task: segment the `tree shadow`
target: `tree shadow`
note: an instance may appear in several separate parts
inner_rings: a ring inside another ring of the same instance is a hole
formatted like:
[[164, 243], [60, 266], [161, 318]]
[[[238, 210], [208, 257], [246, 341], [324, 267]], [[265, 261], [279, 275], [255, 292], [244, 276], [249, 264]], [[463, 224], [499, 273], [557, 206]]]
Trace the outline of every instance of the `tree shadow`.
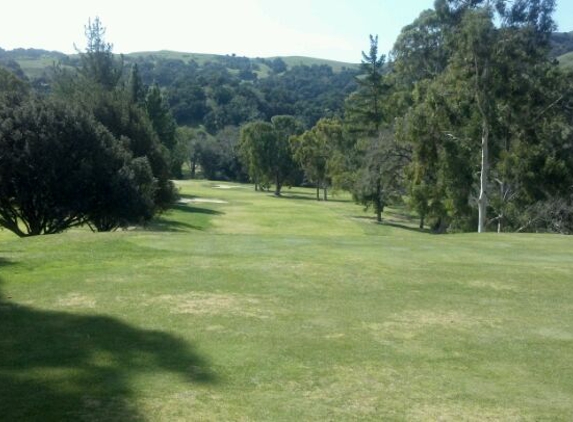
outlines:
[[167, 333], [133, 327], [117, 319], [106, 316], [90, 316], [37, 309], [10, 301], [0, 293], [0, 419], [8, 421], [24, 420], [29, 421], [99, 420], [112, 421], [128, 421], [145, 420], [145, 415], [140, 412], [135, 403], [136, 393], [131, 386], [133, 378], [142, 374], [172, 373], [191, 384], [215, 383], [217, 379], [210, 369], [207, 361], [196, 353], [190, 344]]
[[182, 222], [174, 220], [169, 220], [162, 218], [157, 218], [150, 222], [143, 228], [147, 231], [158, 232], [187, 232], [191, 230], [201, 231], [205, 231], [205, 227], [200, 226]]
[[323, 203], [324, 202], [329, 203], [329, 202], [333, 203], [337, 203], [350, 202], [349, 200], [336, 199], [331, 197], [326, 201], [323, 200], [322, 195], [320, 201], [316, 199], [316, 194], [300, 193], [295, 193], [291, 194], [287, 193], [281, 193], [281, 195], [277, 196], [273, 194], [269, 196], [281, 199], [286, 199], [303, 200]]
[[224, 215], [224, 212], [219, 211], [207, 208], [201, 208], [186, 204], [175, 204], [171, 209], [187, 213], [199, 214], [214, 215], [218, 216], [220, 215]]
[[418, 227], [414, 227], [401, 223], [384, 219], [380, 222], [376, 222], [376, 217], [370, 216], [353, 216], [350, 218], [358, 220], [363, 220], [381, 226], [386, 226], [408, 231], [425, 234], [435, 234], [434, 232], [426, 228], [422, 229]]

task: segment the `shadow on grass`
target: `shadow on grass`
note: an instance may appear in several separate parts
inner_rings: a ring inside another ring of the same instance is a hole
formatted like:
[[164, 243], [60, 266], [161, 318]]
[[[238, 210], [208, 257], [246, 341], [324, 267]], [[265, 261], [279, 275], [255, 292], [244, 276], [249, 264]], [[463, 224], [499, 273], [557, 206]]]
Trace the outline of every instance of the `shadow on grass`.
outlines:
[[287, 193], [283, 193], [279, 196], [275, 196], [273, 193], [271, 196], [281, 199], [285, 199], [304, 200], [317, 202], [326, 202], [339, 203], [350, 202], [352, 201], [340, 199], [330, 198], [326, 201], [323, 200], [322, 195], [320, 201], [316, 200], [316, 194], [308, 193], [300, 193], [295, 193], [291, 194]]
[[413, 232], [427, 234], [433, 234], [435, 233], [428, 229], [421, 229], [417, 227], [409, 226], [405, 224], [393, 221], [383, 219], [382, 222], [377, 222], [376, 217], [366, 216], [352, 216], [351, 218], [358, 220], [363, 220], [377, 225], [391, 227]]
[[[209, 221], [211, 217], [223, 215], [225, 213], [207, 208], [196, 207], [184, 204], [179, 204], [172, 207], [170, 211], [176, 211], [186, 213], [185, 219], [191, 218], [190, 219], [193, 223], [181, 221], [180, 219], [173, 219], [168, 214], [160, 216], [152, 220], [145, 226], [145, 230], [149, 231], [164, 232], [188, 232], [193, 230], [204, 231], [209, 227]], [[197, 216], [196, 218], [191, 217], [193, 214]]]
[[29, 421], [62, 421], [83, 420], [128, 421], [145, 420], [145, 415], [140, 412], [135, 404], [136, 393], [130, 386], [134, 378], [140, 375], [170, 372], [180, 377], [191, 385], [217, 382], [207, 362], [194, 351], [191, 345], [178, 338], [166, 333], [133, 327], [117, 319], [106, 316], [89, 316], [35, 309], [31, 307], [13, 303], [0, 294], [0, 419], [8, 421], [24, 420]]
[[187, 232], [193, 230], [201, 231], [205, 231], [205, 227], [200, 226], [182, 222], [174, 220], [168, 220], [160, 217], [153, 220], [145, 226], [145, 231], [162, 232]]
[[214, 210], [207, 208], [201, 208], [185, 204], [176, 204], [170, 209], [188, 213], [200, 214], [213, 215], [223, 215], [224, 213], [220, 211]]

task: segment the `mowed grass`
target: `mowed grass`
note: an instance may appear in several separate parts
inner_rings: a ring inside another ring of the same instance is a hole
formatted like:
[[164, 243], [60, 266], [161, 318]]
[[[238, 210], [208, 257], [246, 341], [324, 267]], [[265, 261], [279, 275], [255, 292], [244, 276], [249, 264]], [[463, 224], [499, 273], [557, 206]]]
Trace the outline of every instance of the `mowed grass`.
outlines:
[[22, 239], [0, 231], [0, 420], [299, 421], [304, 420], [525, 421], [573, 419], [573, 238], [553, 235], [432, 235], [414, 230], [415, 223], [392, 211], [380, 226], [343, 194], [326, 203], [313, 201], [313, 190], [286, 189], [284, 199], [252, 191], [251, 187], [203, 182], [180, 182], [184, 202], [145, 229], [96, 235], [79, 229], [62, 235]]

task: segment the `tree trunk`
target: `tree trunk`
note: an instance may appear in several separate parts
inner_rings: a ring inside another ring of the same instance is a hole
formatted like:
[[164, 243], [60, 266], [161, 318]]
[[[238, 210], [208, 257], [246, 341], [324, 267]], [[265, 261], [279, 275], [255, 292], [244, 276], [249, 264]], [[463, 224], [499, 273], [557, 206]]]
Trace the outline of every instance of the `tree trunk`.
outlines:
[[278, 197], [279, 196], [281, 196], [281, 192], [282, 184], [280, 179], [278, 175], [276, 177], [276, 186], [274, 195]]
[[426, 216], [422, 215], [420, 217], [420, 223], [419, 227], [422, 231], [424, 229], [425, 217]]
[[381, 218], [382, 210], [379, 208], [376, 209], [377, 222], [380, 223], [382, 222], [382, 216]]
[[484, 233], [486, 229], [487, 207], [488, 203], [487, 192], [487, 187], [489, 168], [488, 148], [489, 136], [489, 127], [486, 118], [482, 124], [482, 151], [481, 164], [480, 187], [480, 194], [478, 202], [479, 221], [478, 224], [478, 233]]
[[190, 177], [191, 179], [195, 179], [196, 175], [196, 167], [197, 163], [195, 159], [191, 160], [191, 168]]
[[325, 184], [323, 188], [323, 195], [324, 201], [328, 201], [328, 196], [327, 191], [328, 189], [326, 183]]
[[321, 184], [317, 183], [316, 190], [316, 197], [317, 201], [320, 201], [320, 185]]

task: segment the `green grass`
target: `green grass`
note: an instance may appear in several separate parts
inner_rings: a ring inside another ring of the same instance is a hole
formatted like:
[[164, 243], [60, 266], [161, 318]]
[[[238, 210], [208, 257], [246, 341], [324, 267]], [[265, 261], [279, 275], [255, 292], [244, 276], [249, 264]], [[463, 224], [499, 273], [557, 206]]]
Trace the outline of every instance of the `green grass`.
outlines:
[[280, 58], [282, 58], [289, 68], [296, 66], [303, 65], [309, 66], [318, 65], [326, 65], [332, 67], [334, 72], [340, 72], [343, 68], [352, 69], [357, 69], [360, 65], [356, 63], [350, 63], [331, 60], [315, 58], [300, 56], [285, 56]]
[[192, 202], [181, 204], [145, 229], [97, 235], [79, 229], [62, 235], [20, 239], [0, 231], [0, 415], [2, 420], [163, 420], [167, 421], [396, 420], [492, 420], [507, 421], [572, 420], [573, 407], [573, 238], [566, 236], [470, 234], [436, 236], [414, 230], [415, 223], [395, 212], [380, 226], [342, 194], [329, 203], [313, 201], [313, 190], [287, 189], [283, 199], [252, 191], [249, 186], [217, 190], [212, 182], [180, 182], [184, 200], [209, 199], [224, 203]]
[[559, 57], [558, 60], [560, 65], [564, 68], [573, 69], [573, 52], [570, 52]]

